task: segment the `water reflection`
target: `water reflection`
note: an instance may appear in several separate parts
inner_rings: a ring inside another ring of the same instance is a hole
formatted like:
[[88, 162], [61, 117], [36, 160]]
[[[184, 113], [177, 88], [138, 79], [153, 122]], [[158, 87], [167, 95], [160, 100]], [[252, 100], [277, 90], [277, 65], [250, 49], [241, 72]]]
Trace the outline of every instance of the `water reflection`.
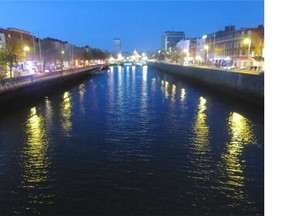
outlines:
[[35, 187], [35, 183], [39, 183], [44, 181], [48, 175], [48, 167], [50, 163], [49, 159], [47, 155], [47, 150], [48, 142], [46, 132], [44, 127], [43, 116], [37, 115], [35, 106], [30, 111], [30, 115], [27, 121], [26, 125], [27, 141], [27, 145], [23, 152], [25, 160], [24, 163], [24, 173], [25, 171], [24, 178], [24, 186], [32, 188]]
[[84, 96], [86, 91], [85, 89], [85, 85], [84, 84], [80, 84], [82, 85], [79, 85], [78, 90], [79, 94], [80, 106], [80, 111], [83, 113], [85, 113], [85, 107], [83, 103]]
[[169, 90], [168, 92], [169, 88], [169, 82], [165, 80], [161, 80], [161, 90], [163, 93], [166, 99], [169, 99]]
[[176, 92], [176, 86], [174, 83], [172, 86], [171, 100], [172, 104], [174, 104], [176, 100], [175, 98]]
[[207, 123], [207, 118], [206, 109], [207, 111], [206, 103], [206, 99], [200, 96], [197, 112], [196, 114], [194, 123], [192, 127], [194, 136], [192, 138], [192, 148], [193, 158], [191, 158], [191, 162], [197, 164], [198, 170], [196, 175], [198, 180], [202, 181], [201, 182], [200, 184], [204, 183], [209, 180], [209, 178], [211, 174], [211, 161], [212, 161], [211, 157], [209, 153], [211, 150], [209, 143], [209, 127]]
[[[20, 188], [24, 189], [21, 200], [22, 200], [21, 205], [14, 208], [14, 212], [19, 214], [25, 212], [30, 212], [34, 214], [41, 214], [41, 210], [38, 205], [45, 205], [53, 203], [54, 194], [52, 190], [47, 190], [49, 186], [51, 179], [49, 171], [51, 163], [51, 152], [48, 152], [49, 142], [49, 138], [46, 131], [44, 119], [46, 119], [42, 115], [38, 114], [36, 109], [34, 106], [30, 111], [28, 118], [25, 125], [25, 132], [27, 136], [26, 144], [23, 149], [22, 156], [23, 171], [22, 180]], [[48, 109], [46, 109], [46, 113], [48, 113], [48, 117], [50, 112], [49, 104], [46, 100], [46, 108], [48, 105]]]
[[147, 112], [148, 95], [148, 91], [147, 88], [148, 90], [147, 81], [147, 67], [146, 65], [146, 70], [143, 66], [142, 76], [142, 80], [141, 97], [141, 112], [146, 114]]
[[206, 105], [206, 99], [202, 97], [200, 97], [199, 100], [198, 109], [195, 122], [193, 127], [193, 131], [195, 135], [193, 138], [193, 143], [196, 148], [197, 154], [206, 154], [208, 149], [209, 141], [209, 129], [206, 118], [207, 118], [207, 116], [205, 112], [207, 108]]
[[69, 136], [70, 136], [70, 132], [72, 127], [71, 116], [72, 111], [71, 110], [72, 107], [71, 102], [71, 96], [69, 92], [65, 92], [63, 96], [63, 100], [61, 106], [61, 126], [63, 127], [61, 127], [64, 133], [64, 135]]
[[181, 100], [182, 104], [185, 100], [186, 95], [186, 91], [183, 87], [181, 90], [180, 102]]
[[143, 66], [142, 70], [142, 74], [143, 82], [145, 82], [146, 84], [147, 80], [147, 66]]
[[[256, 144], [256, 139], [252, 128], [252, 124], [248, 119], [237, 113], [231, 112], [228, 121], [229, 131], [230, 136], [231, 134], [231, 141], [227, 145], [227, 150], [222, 156], [224, 163], [224, 168], [228, 176], [228, 179], [226, 183], [228, 187], [233, 187], [233, 193], [226, 194], [229, 196], [240, 199], [244, 199], [244, 193], [243, 189], [244, 185], [244, 181], [243, 166], [240, 161], [239, 156], [243, 153], [243, 149], [244, 145], [249, 144]], [[231, 188], [226, 188], [231, 192]]]
[[152, 82], [151, 87], [152, 92], [155, 92], [156, 88], [156, 78], [152, 78]]
[[53, 122], [52, 121], [53, 111], [51, 102], [48, 98], [47, 96], [45, 99], [45, 115], [46, 121], [48, 125], [48, 126], [52, 126]]

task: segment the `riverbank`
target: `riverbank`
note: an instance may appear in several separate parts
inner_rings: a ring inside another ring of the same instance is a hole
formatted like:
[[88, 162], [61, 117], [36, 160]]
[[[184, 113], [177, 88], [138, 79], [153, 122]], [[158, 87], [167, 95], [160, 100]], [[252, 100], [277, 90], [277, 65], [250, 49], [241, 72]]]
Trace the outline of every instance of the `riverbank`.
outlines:
[[1, 108], [5, 107], [9, 108], [10, 103], [21, 102], [25, 102], [25, 99], [31, 99], [35, 98], [40, 97], [50, 92], [63, 87], [71, 84], [92, 75], [92, 71], [97, 67], [93, 66], [89, 66], [89, 67], [69, 69], [69, 70], [56, 71], [43, 74], [38, 74], [20, 77], [5, 79], [1, 81], [0, 86], [0, 100]]
[[192, 82], [216, 91], [222, 94], [235, 97], [245, 102], [264, 107], [264, 73], [258, 74], [249, 73], [245, 73], [238, 71], [233, 71], [217, 69], [201, 67], [186, 66], [156, 62], [148, 62], [147, 64], [152, 68], [156, 69], [162, 72], [177, 76], [186, 80], [187, 81]]

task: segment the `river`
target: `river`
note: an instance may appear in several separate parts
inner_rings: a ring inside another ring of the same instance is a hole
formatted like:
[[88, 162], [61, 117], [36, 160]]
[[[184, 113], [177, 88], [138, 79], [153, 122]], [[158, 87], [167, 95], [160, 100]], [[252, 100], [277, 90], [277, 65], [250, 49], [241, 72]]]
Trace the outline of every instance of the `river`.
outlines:
[[113, 67], [107, 74], [91, 77], [59, 92], [49, 95], [11, 112], [1, 114], [0, 123], [0, 214], [86, 215], [245, 215], [264, 215], [264, 113], [245, 104], [219, 96], [174, 77], [159, 72], [146, 66]]

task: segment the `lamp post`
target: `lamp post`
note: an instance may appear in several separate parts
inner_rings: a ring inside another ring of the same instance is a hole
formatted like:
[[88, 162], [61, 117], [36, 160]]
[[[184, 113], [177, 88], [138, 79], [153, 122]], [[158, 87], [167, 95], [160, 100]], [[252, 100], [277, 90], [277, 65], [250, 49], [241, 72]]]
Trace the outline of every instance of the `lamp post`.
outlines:
[[244, 41], [245, 44], [248, 44], [248, 49], [247, 56], [249, 59], [250, 52], [251, 40], [248, 38], [247, 37]]
[[64, 50], [61, 51], [62, 59], [62, 71], [64, 67], [64, 54], [65, 54]]
[[23, 48], [25, 55], [25, 62], [23, 64], [23, 69], [26, 70], [28, 69], [27, 60], [27, 54], [30, 49], [28, 46], [26, 46]]
[[27, 46], [26, 45], [23, 49], [25, 53], [25, 61], [27, 61], [27, 52], [31, 49]]
[[208, 45], [204, 45], [204, 49], [206, 50], [206, 65], [208, 65], [208, 56], [209, 46]]

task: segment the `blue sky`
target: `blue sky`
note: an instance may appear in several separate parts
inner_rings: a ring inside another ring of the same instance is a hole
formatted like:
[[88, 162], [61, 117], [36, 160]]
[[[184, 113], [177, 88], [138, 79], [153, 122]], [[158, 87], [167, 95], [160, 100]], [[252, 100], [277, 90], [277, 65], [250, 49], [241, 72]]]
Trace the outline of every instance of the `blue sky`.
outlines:
[[217, 31], [222, 29], [227, 25], [234, 25], [238, 28], [243, 27], [256, 27], [260, 24], [264, 24], [264, 1], [247, 0], [243, 1], [229, 0], [215, 1], [198, 1], [194, 0], [186, 1], [166, 1], [162, 0], [154, 1], [99, 1], [95, 0], [85, 1], [45, 1], [41, 0], [35, 1], [6, 1], [0, 0], [0, 28], [14, 27], [29, 31], [34, 35], [41, 38], [52, 37], [66, 41], [77, 46], [83, 46], [87, 45], [109, 51], [113, 50], [112, 42], [115, 37], [122, 38], [122, 51], [132, 51], [135, 49], [142, 51], [153, 51], [160, 48], [161, 35], [164, 31], [175, 30], [184, 31], [187, 37], [193, 37]]

